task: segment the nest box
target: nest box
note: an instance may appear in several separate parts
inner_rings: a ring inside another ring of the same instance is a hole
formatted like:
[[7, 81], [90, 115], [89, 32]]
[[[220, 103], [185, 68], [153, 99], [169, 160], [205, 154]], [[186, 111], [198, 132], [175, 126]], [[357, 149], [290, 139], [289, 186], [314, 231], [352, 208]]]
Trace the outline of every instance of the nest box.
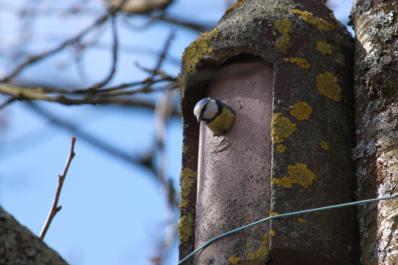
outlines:
[[[183, 163], [181, 177], [181, 214], [179, 228], [181, 258], [214, 236], [270, 215], [330, 205], [354, 200], [354, 163], [350, 156], [350, 151], [354, 144], [354, 131], [352, 81], [353, 41], [343, 26], [337, 22], [330, 10], [319, 0], [240, 0], [229, 9], [215, 28], [209, 32], [204, 33], [186, 49], [183, 58], [183, 67], [180, 79], [181, 85], [183, 124]], [[221, 239], [203, 250], [187, 263], [208, 265], [212, 264], [343, 265], [356, 264], [357, 235], [355, 210], [351, 208], [274, 220], [243, 231], [235, 235]], [[226, 135], [216, 136], [203, 123], [198, 123], [193, 114], [195, 103], [206, 96], [214, 97], [229, 105], [236, 113], [236, 122]]]

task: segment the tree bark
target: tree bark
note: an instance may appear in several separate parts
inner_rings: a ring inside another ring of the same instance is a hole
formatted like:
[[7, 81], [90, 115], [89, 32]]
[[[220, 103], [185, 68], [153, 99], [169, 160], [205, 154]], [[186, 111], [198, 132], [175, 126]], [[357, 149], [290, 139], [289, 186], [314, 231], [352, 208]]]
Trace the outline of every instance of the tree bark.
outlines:
[[20, 224], [0, 206], [0, 264], [3, 265], [66, 265], [67, 263], [55, 251], [50, 248], [41, 240], [25, 227]]
[[[398, 1], [362, 0], [357, 0], [354, 5], [353, 12], [353, 22], [357, 36], [355, 66], [355, 83], [357, 138], [357, 146], [353, 153], [357, 161], [358, 195], [360, 199], [365, 198], [386, 196], [398, 193], [398, 121], [397, 117], [398, 109], [398, 13]], [[359, 208], [359, 216], [361, 240], [361, 260], [363, 265], [398, 265], [398, 200], [381, 202], [377, 205], [370, 205]]]

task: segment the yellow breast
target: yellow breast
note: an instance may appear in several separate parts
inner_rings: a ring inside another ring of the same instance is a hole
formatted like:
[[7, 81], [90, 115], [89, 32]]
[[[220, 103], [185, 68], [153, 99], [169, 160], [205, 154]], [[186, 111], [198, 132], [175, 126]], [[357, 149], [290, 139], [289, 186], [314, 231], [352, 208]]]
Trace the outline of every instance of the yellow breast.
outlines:
[[208, 128], [212, 130], [213, 131], [215, 135], [221, 135], [226, 133], [230, 130], [233, 125], [235, 120], [235, 116], [236, 116], [228, 107], [224, 106], [222, 109], [221, 113], [213, 120], [207, 123]]

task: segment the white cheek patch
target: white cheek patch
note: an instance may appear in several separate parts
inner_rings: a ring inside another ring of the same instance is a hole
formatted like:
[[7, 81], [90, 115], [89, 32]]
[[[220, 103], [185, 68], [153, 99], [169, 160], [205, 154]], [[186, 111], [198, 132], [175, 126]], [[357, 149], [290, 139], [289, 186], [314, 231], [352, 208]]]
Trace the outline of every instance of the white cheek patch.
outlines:
[[216, 117], [216, 116], [218, 113], [218, 108], [217, 104], [214, 100], [210, 100], [212, 101], [209, 101], [205, 110], [203, 114], [202, 119], [207, 120], [211, 120]]
[[197, 103], [195, 106], [194, 110], [194, 114], [196, 118], [200, 117], [202, 107], [201, 105]]

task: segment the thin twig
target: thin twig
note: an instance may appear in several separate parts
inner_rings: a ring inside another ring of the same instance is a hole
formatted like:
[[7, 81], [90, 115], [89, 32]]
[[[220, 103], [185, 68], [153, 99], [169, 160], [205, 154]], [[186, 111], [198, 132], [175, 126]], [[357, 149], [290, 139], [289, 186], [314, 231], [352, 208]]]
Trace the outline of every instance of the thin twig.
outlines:
[[121, 9], [127, 0], [123, 0], [120, 5], [110, 10], [105, 14], [101, 16], [90, 25], [84, 29], [75, 36], [64, 41], [57, 46], [51, 49], [41, 53], [32, 56], [28, 58], [23, 62], [19, 65], [10, 73], [7, 76], [0, 80], [0, 82], [8, 82], [13, 79], [21, 72], [27, 67], [32, 65], [42, 60], [54, 55], [63, 50], [67, 47], [79, 41], [93, 29], [102, 25], [108, 20], [108, 18], [113, 16], [117, 12]]
[[211, 26], [203, 23], [198, 22], [190, 21], [187, 19], [183, 19], [169, 16], [169, 15], [162, 14], [158, 16], [152, 16], [151, 19], [155, 21], [158, 20], [158, 21], [167, 23], [185, 28], [191, 30], [199, 32], [203, 32], [207, 31], [211, 29]]
[[1, 105], [0, 103], [0, 111], [2, 110], [17, 100], [17, 98], [13, 97], [8, 98], [5, 102], [4, 101]]
[[86, 89], [84, 90], [89, 90], [94, 91], [98, 89], [103, 87], [111, 81], [115, 74], [117, 66], [118, 60], [118, 50], [119, 44], [117, 27], [116, 22], [116, 15], [112, 15], [111, 20], [112, 37], [113, 41], [112, 48], [112, 58], [111, 69], [108, 75], [101, 81]]
[[155, 25], [156, 21], [157, 22], [165, 23], [180, 27], [185, 29], [190, 30], [197, 32], [203, 32], [211, 29], [211, 28], [210, 24], [214, 24], [215, 23], [209, 23], [209, 25], [207, 25], [203, 23], [192, 21], [187, 20], [189, 19], [185, 19], [174, 17], [172, 17], [168, 15], [162, 14], [158, 15], [152, 15], [148, 17], [148, 21], [143, 25], [133, 25], [129, 20], [129, 16], [125, 17], [124, 17], [123, 21], [125, 26], [129, 29], [134, 31], [145, 30], [149, 27]]
[[161, 68], [168, 53], [170, 49], [171, 45], [172, 42], [175, 37], [175, 32], [171, 32], [167, 38], [160, 55], [158, 58], [156, 65], [152, 72], [152, 79], [158, 73]]
[[[109, 92], [131, 88], [135, 86], [142, 85], [149, 86], [147, 85], [152, 85], [163, 82], [177, 82], [177, 79], [173, 77], [165, 77], [167, 78], [157, 79], [153, 79], [147, 78], [141, 81], [132, 82], [126, 83], [124, 83], [111, 87], [104, 88], [97, 91], [96, 90], [97, 94], [105, 92]], [[134, 91], [136, 91], [136, 93], [142, 92], [146, 92], [148, 91], [143, 91], [139, 89]]]
[[142, 156], [129, 153], [98, 137], [81, 129], [78, 125], [70, 121], [63, 118], [59, 117], [52, 112], [45, 109], [41, 107], [37, 104], [32, 103], [26, 104], [30, 109], [39, 115], [43, 117], [54, 125], [72, 133], [78, 137], [82, 140], [96, 148], [101, 151], [130, 165], [136, 166], [140, 166], [153, 172], [154, 170], [146, 165], [141, 161]]
[[74, 37], [66, 40], [59, 45], [51, 49], [46, 51], [39, 54], [33, 55], [27, 59], [19, 65], [10, 73], [0, 81], [1, 82], [8, 82], [13, 79], [21, 72], [27, 67], [32, 65], [40, 61], [56, 54], [64, 49], [69, 46], [77, 42], [94, 28], [102, 25], [108, 18], [108, 14], [101, 17], [89, 26], [83, 30]]
[[[150, 88], [137, 88], [136, 90], [119, 92], [117, 93], [111, 91], [131, 87], [134, 83], [121, 84], [121, 85], [109, 88], [111, 92], [102, 93], [98, 96], [90, 95], [81, 98], [71, 97], [67, 97], [65, 92], [59, 92], [59, 95], [54, 95], [51, 93], [57, 93], [55, 88], [32, 88], [22, 87], [5, 84], [0, 84], [0, 94], [8, 95], [19, 100], [34, 101], [40, 101], [55, 102], [64, 105], [106, 105], [137, 106], [142, 107], [141, 102], [130, 98], [120, 98], [120, 96], [131, 95], [142, 93], [146, 93], [154, 91]], [[153, 108], [153, 104], [144, 104], [144, 107]], [[154, 80], [153, 84], [163, 81], [160, 80]]]
[[168, 208], [168, 217], [164, 226], [162, 226], [164, 230], [163, 234], [159, 241], [156, 253], [151, 259], [151, 263], [154, 265], [158, 265], [163, 264], [172, 247], [177, 240], [177, 216], [178, 202], [174, 185], [173, 180], [165, 176], [166, 168], [166, 154], [165, 150], [166, 130], [167, 121], [170, 119], [172, 110], [174, 107], [174, 100], [176, 93], [172, 90], [167, 90], [157, 104], [155, 110], [155, 119], [157, 154], [158, 159], [157, 168], [157, 174], [158, 180], [164, 191], [167, 198]]
[[52, 206], [46, 221], [40, 233], [39, 237], [42, 241], [43, 240], [50, 226], [52, 221], [58, 212], [61, 210], [62, 206], [58, 205], [59, 200], [63, 185], [70, 166], [75, 154], [74, 150], [76, 141], [76, 137], [72, 137], [71, 141], [71, 145], [69, 155], [65, 166], [62, 174], [58, 176], [58, 184], [56, 192]]

